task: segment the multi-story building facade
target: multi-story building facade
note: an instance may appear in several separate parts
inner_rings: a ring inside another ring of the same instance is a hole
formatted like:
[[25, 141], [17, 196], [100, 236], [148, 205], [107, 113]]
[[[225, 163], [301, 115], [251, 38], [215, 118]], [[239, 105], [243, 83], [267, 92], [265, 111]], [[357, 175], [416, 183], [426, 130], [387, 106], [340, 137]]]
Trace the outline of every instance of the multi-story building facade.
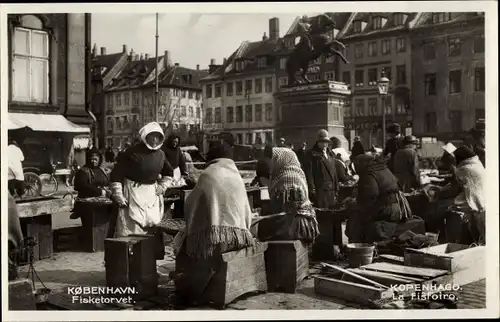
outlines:
[[461, 134], [473, 127], [476, 119], [485, 117], [485, 66], [484, 13], [466, 12], [454, 12], [450, 13], [440, 12], [438, 13], [424, 13], [420, 16], [412, 30], [412, 40], [413, 54], [412, 65], [413, 87], [413, 125], [414, 133], [420, 136], [437, 137], [442, 140], [455, 139], [460, 139]]
[[[344, 110], [345, 136], [352, 141], [355, 136], [359, 136], [362, 142], [366, 146], [376, 145], [383, 146], [382, 137], [383, 125], [382, 127], [383, 112], [386, 117], [386, 125], [397, 123], [401, 125], [403, 133], [410, 133], [412, 125], [412, 113], [413, 109], [410, 103], [412, 83], [412, 49], [410, 35], [410, 30], [420, 18], [421, 13], [409, 12], [373, 12], [362, 12], [351, 14], [348, 22], [338, 36], [348, 47], [348, 59], [351, 64], [340, 64], [341, 80], [350, 85], [352, 96], [347, 100]], [[377, 84], [383, 70], [390, 81], [389, 93], [386, 97], [380, 97]]]
[[[137, 136], [144, 119], [143, 111], [150, 105], [154, 104], [154, 96], [145, 91], [145, 85], [154, 79], [156, 64], [156, 58], [136, 54], [130, 56], [128, 62], [105, 90], [106, 120], [105, 133], [107, 146], [121, 147], [127, 142], [132, 142]], [[163, 64], [163, 58], [160, 58], [161, 64]]]
[[260, 145], [274, 140], [274, 129], [280, 117], [280, 113], [276, 106], [273, 94], [276, 88], [275, 65], [274, 52], [279, 41], [279, 21], [276, 17], [269, 20], [269, 38], [265, 33], [261, 41], [253, 42], [245, 41], [240, 46], [221, 66], [215, 65], [215, 59], [211, 61], [210, 75], [201, 80], [203, 87], [203, 100], [205, 116], [203, 127], [207, 140], [223, 132], [228, 132], [233, 134], [238, 144], [253, 145]]
[[105, 90], [109, 87], [113, 80], [128, 63], [134, 54], [132, 50], [130, 53], [130, 57], [127, 51], [127, 46], [123, 44], [123, 49], [121, 53], [117, 53], [107, 54], [105, 46], [100, 48], [100, 54], [96, 53], [98, 52], [95, 44], [92, 53], [92, 91], [91, 95], [92, 99], [92, 110], [98, 122], [98, 126], [96, 128], [98, 140], [98, 146], [102, 147], [106, 145], [106, 94]]
[[8, 104], [8, 122], [9, 136], [16, 134], [25, 156], [24, 166], [35, 166], [49, 171], [46, 167], [51, 162], [62, 162], [65, 167], [71, 162], [77, 136], [81, 134], [82, 138], [88, 146], [91, 121], [90, 101], [87, 97], [90, 84], [90, 75], [85, 72], [90, 66], [90, 14], [8, 14], [8, 77], [9, 81]]

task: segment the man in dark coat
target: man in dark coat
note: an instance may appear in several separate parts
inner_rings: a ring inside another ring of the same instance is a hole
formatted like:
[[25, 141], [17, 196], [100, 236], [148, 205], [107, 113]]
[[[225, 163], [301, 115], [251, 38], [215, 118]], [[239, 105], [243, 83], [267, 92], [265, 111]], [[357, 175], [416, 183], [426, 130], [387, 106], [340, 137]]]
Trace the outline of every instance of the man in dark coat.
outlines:
[[398, 179], [400, 185], [403, 192], [411, 192], [412, 189], [417, 189], [421, 187], [419, 165], [418, 155], [416, 150], [418, 142], [417, 138], [411, 135], [405, 137], [403, 141], [404, 147], [396, 151], [394, 158], [394, 168], [393, 173]]
[[308, 153], [304, 171], [306, 175], [311, 200], [316, 207], [320, 208], [334, 208], [336, 197], [339, 188], [335, 165], [335, 156], [329, 147], [330, 141], [327, 130], [320, 130], [318, 133], [318, 138], [315, 145]]
[[387, 164], [390, 171], [394, 172], [394, 158], [397, 150], [401, 149], [403, 146], [402, 140], [403, 138], [400, 133], [401, 129], [399, 124], [392, 124], [387, 130], [387, 134], [390, 136], [386, 143], [385, 148], [383, 153], [385, 157], [390, 157]]
[[303, 142], [301, 148], [297, 149], [295, 152], [300, 163], [302, 168], [304, 168], [305, 160], [307, 156], [307, 143], [305, 142]]
[[484, 167], [485, 167], [485, 120], [483, 119], [478, 119], [474, 127], [470, 132], [474, 141], [474, 142], [471, 146], [471, 147], [480, 160]]

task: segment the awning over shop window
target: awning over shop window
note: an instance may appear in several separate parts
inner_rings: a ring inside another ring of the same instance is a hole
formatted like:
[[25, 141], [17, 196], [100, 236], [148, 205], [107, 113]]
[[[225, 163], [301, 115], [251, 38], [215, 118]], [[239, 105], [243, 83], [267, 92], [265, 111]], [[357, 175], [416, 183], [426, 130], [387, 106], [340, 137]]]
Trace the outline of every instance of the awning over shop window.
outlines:
[[8, 113], [8, 130], [14, 130], [28, 127], [34, 131], [55, 132], [78, 133], [90, 133], [90, 128], [87, 126], [81, 126], [73, 123], [65, 118], [64, 116], [56, 114], [41, 114], [19, 113]]

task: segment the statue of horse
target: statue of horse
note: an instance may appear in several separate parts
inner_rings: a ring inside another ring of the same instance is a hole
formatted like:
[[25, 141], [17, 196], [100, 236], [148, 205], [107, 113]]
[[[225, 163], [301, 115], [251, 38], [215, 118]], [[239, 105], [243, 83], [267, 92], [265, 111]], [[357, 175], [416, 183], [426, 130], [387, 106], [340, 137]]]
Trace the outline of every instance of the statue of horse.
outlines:
[[299, 83], [296, 77], [296, 72], [301, 70], [301, 77], [304, 82], [308, 83], [312, 82], [306, 76], [310, 62], [315, 60], [323, 55], [324, 57], [337, 56], [346, 64], [350, 63], [345, 56], [346, 48], [344, 44], [337, 40], [332, 38], [328, 32], [327, 32], [330, 28], [335, 26], [335, 22], [325, 14], [320, 17], [322, 21], [315, 24], [311, 27], [308, 40], [305, 35], [301, 36], [300, 42], [289, 55], [286, 65], [286, 69], [288, 74], [288, 85], [293, 86]]

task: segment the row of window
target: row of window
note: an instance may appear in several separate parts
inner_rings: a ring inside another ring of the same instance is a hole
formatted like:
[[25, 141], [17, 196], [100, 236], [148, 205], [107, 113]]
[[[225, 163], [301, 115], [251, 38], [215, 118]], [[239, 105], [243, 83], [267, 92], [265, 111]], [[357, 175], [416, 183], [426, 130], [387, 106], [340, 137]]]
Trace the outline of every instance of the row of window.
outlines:
[[[374, 30], [378, 30], [383, 28], [387, 22], [388, 20], [387, 18], [380, 16], [375, 16], [374, 18], [373, 16], [372, 24], [371, 28]], [[393, 24], [396, 26], [400, 26], [404, 24], [405, 23], [408, 16], [404, 13], [394, 13], [393, 16]], [[359, 20], [355, 20], [354, 22], [353, 20], [353, 29], [354, 33], [359, 33], [363, 31], [364, 27], [366, 27], [367, 23], [363, 21]]]
[[[457, 35], [448, 37], [447, 42], [448, 51], [447, 52], [449, 57], [455, 57], [463, 55], [463, 48], [465, 43], [462, 36]], [[430, 42], [425, 42], [422, 46], [424, 60], [432, 60], [436, 59], [438, 50], [437, 49], [437, 41], [428, 41]], [[484, 34], [477, 34], [473, 36], [472, 53], [484, 53], [485, 47]]]
[[[454, 110], [448, 112], [448, 118], [450, 122], [451, 126], [451, 131], [457, 133], [464, 131], [462, 123], [463, 121], [463, 114], [461, 110]], [[438, 123], [438, 119], [437, 112], [426, 112], [424, 120], [424, 131], [433, 133], [441, 131], [442, 133], [442, 129], [438, 129], [439, 124]], [[475, 109], [475, 118], [476, 120], [485, 118], [485, 109]]]
[[[393, 110], [391, 102], [391, 97], [387, 97], [387, 98], [383, 100], [378, 97], [372, 97], [367, 99], [363, 98], [359, 98], [354, 100], [354, 107], [352, 110], [350, 106], [345, 106], [344, 111], [344, 117], [371, 116], [382, 116], [382, 105], [386, 115], [393, 115]], [[411, 112], [408, 108], [407, 104], [404, 100], [397, 98], [396, 101], [396, 114], [400, 115], [403, 114], [407, 114]], [[385, 102], [385, 106], [383, 106], [383, 102]]]
[[244, 94], [247, 95], [254, 93], [262, 93], [264, 89], [266, 93], [273, 93], [273, 77], [266, 77], [265, 79], [261, 78], [254, 79], [250, 79], [243, 81], [228, 82], [223, 84], [216, 84], [215, 86], [211, 84], [207, 84], [205, 87], [205, 97], [210, 98], [214, 97], [216, 98], [220, 97], [224, 95], [223, 91], [225, 88], [225, 96], [229, 97], [234, 95], [239, 96]]
[[[117, 93], [111, 93], [106, 96], [107, 104], [109, 108], [125, 106], [140, 106], [140, 92], [119, 92]], [[160, 102], [164, 102], [169, 95], [173, 98], [184, 98], [200, 100], [201, 98], [201, 94], [202, 93], [188, 90], [176, 89], [169, 89], [167, 93], [165, 90], [161, 90], [159, 97]], [[154, 94], [144, 94], [144, 98], [143, 103], [152, 105], [154, 101]], [[130, 105], [130, 99], [133, 102]]]
[[131, 141], [131, 138], [127, 136], [122, 137], [118, 137], [114, 136], [116, 137], [107, 137], [106, 139], [107, 147], [119, 148], [124, 146], [125, 144], [126, 143]]
[[[368, 57], [375, 57], [379, 55], [379, 53], [382, 55], [389, 55], [392, 53], [393, 39], [386, 39], [379, 41], [372, 41], [367, 44], [367, 53]], [[400, 53], [406, 52], [407, 48], [406, 41], [406, 37], [401, 37], [396, 39], [395, 40], [395, 52]], [[358, 59], [364, 57], [365, 51], [365, 44], [361, 43], [354, 46], [355, 50], [354, 57]]]
[[[232, 123], [255, 122], [260, 122], [264, 121], [269, 122], [273, 122], [273, 113], [274, 115], [274, 120], [278, 122], [280, 118], [279, 108], [274, 109], [272, 103], [266, 103], [265, 105], [259, 104], [233, 107], [229, 106], [225, 108], [226, 112], [226, 118], [224, 123]], [[204, 123], [209, 124], [213, 123], [218, 124], [223, 123], [222, 118], [222, 107], [217, 107], [215, 108], [207, 108], [205, 112], [205, 118]]]
[[[132, 115], [118, 116], [114, 117], [107, 117], [107, 133], [113, 133], [114, 130], [126, 130], [134, 128], [134, 129], [138, 129], [140, 125], [139, 118], [139, 116], [135, 114]], [[130, 120], [129, 121], [129, 116], [130, 116]]]
[[[180, 117], [199, 118], [201, 117], [201, 107], [196, 107], [196, 115], [195, 112], [195, 107], [191, 106], [186, 106], [182, 105], [178, 108], [174, 108], [173, 112], [174, 114], [174, 119], [180, 116]], [[170, 114], [165, 105], [161, 105], [160, 107], [159, 105], [159, 115], [163, 115]]]
[[237, 133], [235, 134], [236, 144], [244, 144], [248, 145], [259, 144], [263, 144], [272, 143], [273, 141], [273, 136], [271, 131], [265, 131], [267, 132], [257, 133]]
[[[448, 78], [448, 90], [449, 94], [461, 93], [462, 89], [462, 70], [453, 70], [449, 71]], [[437, 73], [429, 73], [424, 75], [425, 93], [428, 96], [432, 96], [437, 94]], [[479, 67], [474, 69], [474, 91], [485, 91], [485, 67]]]
[[[364, 87], [365, 85], [372, 86], [377, 86], [382, 70], [384, 71], [385, 75], [391, 82], [397, 85], [403, 85], [407, 83], [407, 76], [406, 65], [397, 65], [395, 79], [392, 79], [392, 67], [388, 66], [380, 68], [370, 68], [366, 70], [366, 80], [365, 77], [365, 70], [355, 70], [354, 75], [354, 87]], [[349, 85], [353, 86], [350, 71], [342, 72], [342, 81]]]

